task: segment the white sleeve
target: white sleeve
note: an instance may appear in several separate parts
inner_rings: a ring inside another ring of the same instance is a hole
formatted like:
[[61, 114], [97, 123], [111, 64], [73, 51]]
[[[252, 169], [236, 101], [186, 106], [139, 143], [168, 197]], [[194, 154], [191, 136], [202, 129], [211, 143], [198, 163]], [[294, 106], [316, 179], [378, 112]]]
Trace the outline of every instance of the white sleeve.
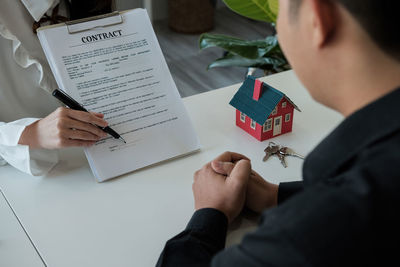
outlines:
[[58, 152], [55, 150], [35, 149], [31, 149], [26, 145], [20, 145], [18, 144], [20, 137], [26, 126], [32, 124], [39, 119], [34, 118], [26, 118], [8, 123], [0, 122], [0, 165], [4, 165], [7, 163], [24, 172], [35, 176], [44, 175], [58, 162]]

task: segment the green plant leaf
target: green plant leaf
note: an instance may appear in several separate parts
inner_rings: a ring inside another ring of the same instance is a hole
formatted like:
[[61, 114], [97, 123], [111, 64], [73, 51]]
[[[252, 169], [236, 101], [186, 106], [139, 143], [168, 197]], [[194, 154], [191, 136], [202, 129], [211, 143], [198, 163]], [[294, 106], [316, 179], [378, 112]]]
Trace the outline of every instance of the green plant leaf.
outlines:
[[223, 0], [226, 5], [231, 9], [239, 14], [252, 19], [268, 22], [276, 22], [277, 16], [278, 15], [279, 1], [277, 0]]
[[200, 49], [203, 49], [213, 47], [219, 47], [238, 55], [249, 58], [256, 58], [260, 56], [259, 54], [257, 45], [253, 41], [249, 42], [241, 39], [227, 36], [223, 35], [213, 35], [208, 33], [201, 35], [199, 42], [200, 42]]
[[209, 34], [207, 33], [200, 36], [199, 43], [200, 49], [205, 49], [211, 47], [219, 47], [232, 53], [243, 57], [251, 59], [255, 59], [266, 55], [274, 52], [280, 50], [279, 44], [276, 36], [269, 36], [265, 39], [259, 40], [244, 40], [237, 38], [223, 35], [213, 34]]
[[271, 57], [263, 57], [255, 59], [244, 58], [237, 55], [231, 54], [233, 53], [229, 53], [221, 58], [215, 61], [208, 66], [208, 69], [219, 67], [237, 66], [238, 67], [254, 67], [270, 71], [276, 71], [276, 72], [284, 70], [289, 69], [289, 67], [285, 58], [281, 58], [273, 56]]

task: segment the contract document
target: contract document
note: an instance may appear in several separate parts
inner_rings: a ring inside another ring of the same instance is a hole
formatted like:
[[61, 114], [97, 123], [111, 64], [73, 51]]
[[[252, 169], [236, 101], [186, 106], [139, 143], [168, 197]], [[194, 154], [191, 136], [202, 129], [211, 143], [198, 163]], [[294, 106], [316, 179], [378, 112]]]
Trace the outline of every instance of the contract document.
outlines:
[[59, 87], [89, 110], [104, 114], [110, 126], [126, 140], [126, 144], [110, 136], [85, 149], [85, 153], [94, 176], [100, 182], [169, 159], [190, 153], [200, 148], [198, 138], [168, 68], [146, 11], [142, 9], [136, 9], [109, 16], [76, 23], [47, 26], [38, 29], [38, 36], [46, 56]]

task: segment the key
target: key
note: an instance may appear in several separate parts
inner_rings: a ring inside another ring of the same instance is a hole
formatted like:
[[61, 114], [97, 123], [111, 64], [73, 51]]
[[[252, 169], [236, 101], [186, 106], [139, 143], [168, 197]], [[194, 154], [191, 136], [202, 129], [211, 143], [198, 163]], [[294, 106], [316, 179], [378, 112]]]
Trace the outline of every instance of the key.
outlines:
[[281, 164], [285, 167], [283, 168], [287, 168], [287, 164], [285, 159], [285, 155], [284, 155], [280, 153], [277, 154], [277, 155], [279, 159], [281, 162]]
[[279, 148], [279, 145], [278, 145], [273, 142], [269, 142], [268, 146], [263, 150], [266, 152], [270, 152], [272, 148], [273, 149], [274, 147], [274, 150], [276, 146], [277, 147]]
[[279, 150], [279, 153], [285, 156], [292, 156], [297, 157], [302, 159], [306, 158], [305, 157], [297, 153], [292, 149], [287, 147], [284, 147]]
[[266, 154], [263, 159], [264, 162], [268, 160], [271, 155], [276, 155], [279, 151], [280, 146], [279, 146], [272, 142], [270, 142], [268, 146], [264, 151], [266, 152]]

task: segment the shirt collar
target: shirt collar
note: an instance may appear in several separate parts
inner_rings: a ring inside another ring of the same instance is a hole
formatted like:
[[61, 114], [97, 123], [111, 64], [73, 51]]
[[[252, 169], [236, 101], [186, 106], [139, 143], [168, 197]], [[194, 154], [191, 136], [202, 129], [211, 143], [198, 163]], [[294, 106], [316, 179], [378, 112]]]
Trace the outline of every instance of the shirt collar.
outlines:
[[386, 95], [354, 113], [348, 117], [318, 145], [307, 157], [303, 167], [303, 176], [305, 184], [313, 183], [321, 179], [327, 178], [338, 170], [351, 160], [356, 155], [369, 145], [392, 134], [400, 129], [400, 122], [399, 118], [400, 114], [400, 88], [399, 88]]
[[35, 21], [39, 21], [42, 16], [50, 9], [51, 9], [59, 3], [59, 0], [21, 0], [21, 1], [24, 5]]

